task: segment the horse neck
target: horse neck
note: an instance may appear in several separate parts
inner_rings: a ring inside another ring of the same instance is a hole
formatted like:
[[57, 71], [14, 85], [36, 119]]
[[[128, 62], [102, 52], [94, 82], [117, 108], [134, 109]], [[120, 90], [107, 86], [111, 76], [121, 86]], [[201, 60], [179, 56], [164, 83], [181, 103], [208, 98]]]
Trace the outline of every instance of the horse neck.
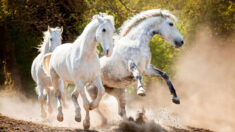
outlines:
[[155, 28], [156, 30], [156, 23], [159, 23], [159, 25], [162, 18], [160, 17], [151, 17], [153, 18], [149, 18], [145, 20], [131, 30], [126, 36], [128, 38], [132, 40], [136, 41], [139, 47], [145, 47], [149, 48], [149, 43], [151, 39], [153, 36], [152, 32], [150, 31]]
[[98, 21], [96, 20], [94, 20], [88, 24], [81, 35], [80, 35], [74, 43], [76, 44], [73, 46], [78, 47], [75, 49], [79, 50], [80, 55], [78, 56], [81, 58], [94, 57], [92, 56], [96, 55], [96, 44], [97, 44], [95, 36], [96, 30], [99, 25]]

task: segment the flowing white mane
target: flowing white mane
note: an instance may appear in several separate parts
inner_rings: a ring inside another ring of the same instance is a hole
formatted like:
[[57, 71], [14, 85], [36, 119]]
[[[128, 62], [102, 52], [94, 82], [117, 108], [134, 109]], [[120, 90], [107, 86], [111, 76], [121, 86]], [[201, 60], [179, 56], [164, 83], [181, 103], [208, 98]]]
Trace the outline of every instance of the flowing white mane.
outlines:
[[161, 16], [166, 17], [170, 17], [168, 18], [175, 20], [173, 21], [177, 21], [177, 18], [167, 10], [155, 9], [151, 10], [149, 10], [141, 12], [142, 13], [137, 14], [126, 21], [124, 23], [122, 27], [121, 25], [120, 32], [120, 36], [124, 37], [132, 28], [133, 27], [141, 22], [146, 19], [152, 17]]
[[[40, 45], [39, 44], [37, 48], [40, 53], [44, 51], [48, 51], [49, 49], [49, 45], [48, 45], [50, 38], [50, 33], [48, 30], [42, 33], [44, 34], [43, 38], [43, 41]], [[50, 28], [52, 32], [58, 32], [59, 33], [60, 32], [60, 28], [58, 27], [54, 28]]]

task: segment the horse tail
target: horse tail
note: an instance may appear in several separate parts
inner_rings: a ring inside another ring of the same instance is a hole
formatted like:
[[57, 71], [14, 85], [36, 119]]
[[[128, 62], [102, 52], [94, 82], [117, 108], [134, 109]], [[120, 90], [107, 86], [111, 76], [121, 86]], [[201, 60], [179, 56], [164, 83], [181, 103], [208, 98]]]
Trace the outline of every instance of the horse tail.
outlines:
[[43, 68], [45, 72], [49, 77], [50, 75], [49, 67], [50, 63], [50, 60], [52, 53], [50, 53], [46, 54], [43, 58]]

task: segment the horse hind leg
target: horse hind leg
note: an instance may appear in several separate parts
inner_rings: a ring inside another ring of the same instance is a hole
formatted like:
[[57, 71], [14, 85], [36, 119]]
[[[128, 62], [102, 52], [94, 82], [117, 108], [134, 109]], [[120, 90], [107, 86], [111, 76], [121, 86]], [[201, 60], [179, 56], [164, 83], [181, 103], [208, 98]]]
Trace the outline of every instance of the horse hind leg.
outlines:
[[42, 118], [46, 118], [47, 115], [46, 114], [44, 107], [44, 101], [43, 90], [43, 86], [39, 84], [36, 88], [37, 88], [39, 93], [38, 94], [38, 99], [40, 103], [41, 115]]
[[118, 105], [118, 113], [123, 119], [127, 117], [126, 114], [125, 106], [126, 104], [125, 95], [125, 91], [124, 89], [110, 88], [106, 88], [106, 92], [111, 95], [115, 97], [117, 99]]
[[53, 110], [51, 104], [51, 92], [50, 88], [46, 87], [48, 88], [45, 88], [45, 89], [47, 93], [47, 99], [48, 113], [50, 113], [51, 114]]
[[64, 81], [60, 82], [64, 84], [62, 86], [64, 87], [60, 87], [63, 89], [62, 96], [61, 101], [62, 99], [62, 106], [65, 108], [67, 108], [67, 105], [65, 101], [65, 91], [68, 85], [69, 84]]

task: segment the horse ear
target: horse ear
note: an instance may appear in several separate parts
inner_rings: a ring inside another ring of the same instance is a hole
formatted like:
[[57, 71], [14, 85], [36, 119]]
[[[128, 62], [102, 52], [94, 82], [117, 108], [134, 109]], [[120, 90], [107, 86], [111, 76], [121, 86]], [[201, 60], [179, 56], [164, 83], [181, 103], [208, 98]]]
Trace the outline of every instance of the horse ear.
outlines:
[[63, 26], [61, 26], [60, 32], [62, 35], [63, 30]]
[[99, 23], [103, 23], [104, 21], [101, 17], [97, 17], [97, 19]]
[[50, 26], [48, 24], [48, 31], [51, 33], [52, 32]]

